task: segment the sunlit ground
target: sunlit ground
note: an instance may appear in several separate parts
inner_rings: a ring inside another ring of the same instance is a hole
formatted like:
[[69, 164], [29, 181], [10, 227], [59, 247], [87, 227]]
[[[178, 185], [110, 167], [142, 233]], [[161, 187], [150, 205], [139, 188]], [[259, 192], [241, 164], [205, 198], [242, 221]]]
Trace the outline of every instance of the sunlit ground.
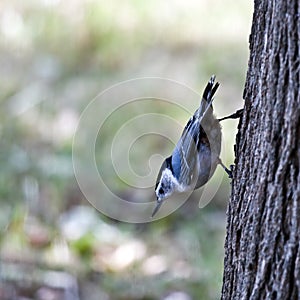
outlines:
[[[252, 5], [250, 1], [193, 0], [159, 1], [65, 1], [55, 0], [27, 1], [5, 0], [0, 3], [0, 91], [1, 106], [0, 115], [1, 151], [0, 191], [1, 265], [0, 299], [89, 299], [173, 299], [177, 300], [200, 299], [218, 299], [221, 289], [227, 204], [230, 191], [230, 182], [220, 167], [206, 189], [217, 192], [213, 199], [200, 210], [196, 195], [174, 213], [158, 221], [147, 223], [128, 224], [106, 217], [93, 208], [82, 193], [75, 178], [72, 161], [72, 142], [82, 112], [94, 97], [104, 90], [122, 81], [142, 77], [160, 77], [175, 80], [201, 93], [210, 75], [215, 74], [221, 85], [216, 97], [214, 106], [217, 117], [227, 115], [243, 106], [242, 96], [248, 57], [248, 38], [250, 31]], [[128, 201], [152, 198], [152, 188], [146, 191], [131, 189], [115, 174], [110, 161], [103, 158], [113, 137], [125, 121], [152, 111], [176, 118], [183, 127], [189, 115], [173, 106], [164, 106], [160, 102], [150, 101], [146, 105], [133, 107], [109, 120], [100, 133], [95, 150], [95, 158], [109, 187]], [[129, 157], [134, 171], [143, 176], [149, 173], [149, 160], [154, 154], [169, 155], [172, 146], [152, 136], [135, 144]], [[226, 166], [233, 163], [233, 148], [237, 121], [222, 123], [224, 140], [222, 158]], [[181, 131], [167, 123], [157, 123], [167, 136], [178, 138]], [[155, 176], [163, 157], [157, 155], [149, 181], [155, 183]], [[127, 181], [139, 186], [139, 181], [125, 170], [124, 175]], [[143, 124], [150, 133], [154, 125], [151, 121]], [[195, 110], [199, 103], [186, 103]], [[98, 120], [94, 115], [90, 124]], [[109, 204], [110, 199], [103, 196]]]

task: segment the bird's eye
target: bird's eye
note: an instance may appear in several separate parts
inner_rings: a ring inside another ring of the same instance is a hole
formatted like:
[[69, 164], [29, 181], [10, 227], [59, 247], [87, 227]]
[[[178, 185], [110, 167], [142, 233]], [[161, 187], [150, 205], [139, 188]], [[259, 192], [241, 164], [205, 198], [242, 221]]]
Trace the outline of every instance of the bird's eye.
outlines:
[[163, 194], [164, 192], [164, 191], [161, 187], [159, 190], [159, 194]]

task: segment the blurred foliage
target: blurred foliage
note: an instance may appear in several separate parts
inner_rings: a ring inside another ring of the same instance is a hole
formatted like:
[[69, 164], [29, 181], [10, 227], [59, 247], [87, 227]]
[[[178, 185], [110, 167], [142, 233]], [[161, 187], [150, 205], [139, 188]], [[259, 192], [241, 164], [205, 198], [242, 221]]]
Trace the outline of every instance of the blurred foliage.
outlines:
[[[192, 199], [179, 210], [166, 218], [147, 224], [126, 224], [112, 220], [96, 212], [87, 202], [81, 192], [74, 177], [72, 162], [72, 140], [82, 110], [99, 92], [120, 81], [143, 76], [165, 77], [180, 81], [200, 91], [211, 74], [216, 74], [221, 84], [219, 97], [223, 99], [215, 107], [217, 116], [226, 115], [242, 106], [243, 85], [247, 64], [248, 45], [252, 8], [248, 1], [194, 0], [156, 1], [36, 0], [23, 1], [5, 0], [0, 3], [0, 135], [0, 234], [1, 272], [0, 299], [15, 299], [16, 295], [34, 299], [66, 299], [61, 290], [70, 292], [73, 299], [218, 299], [221, 290], [226, 205], [229, 194], [229, 180], [225, 179], [214, 199], [209, 205], [200, 210], [196, 199]], [[188, 116], [177, 109], [154, 104], [150, 101], [145, 107], [124, 110], [122, 119], [115, 118], [107, 122], [102, 131], [101, 142], [105, 145], [126, 119], [130, 119], [132, 113], [141, 114], [151, 107], [152, 111], [173, 115], [184, 125]], [[226, 149], [224, 161], [229, 164], [234, 160], [232, 152], [236, 122], [230, 121], [223, 125]], [[108, 182], [121, 193], [127, 194], [126, 186], [110, 175], [110, 167], [103, 160], [103, 148], [99, 147], [95, 155], [108, 177]], [[170, 145], [157, 142], [147, 147], [147, 153], [168, 154]], [[131, 159], [143, 160], [143, 148], [138, 148]], [[171, 135], [172, 128], [165, 128]], [[220, 169], [215, 176], [221, 176]]]

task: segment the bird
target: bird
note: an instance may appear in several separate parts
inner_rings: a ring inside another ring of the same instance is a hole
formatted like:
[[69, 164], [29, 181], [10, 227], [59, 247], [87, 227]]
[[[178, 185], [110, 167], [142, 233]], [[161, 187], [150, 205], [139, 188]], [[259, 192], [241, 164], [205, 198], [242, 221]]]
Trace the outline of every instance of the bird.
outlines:
[[230, 178], [232, 178], [232, 172], [222, 162], [220, 158], [221, 144], [221, 130], [220, 121], [232, 118], [239, 118], [242, 114], [243, 108], [230, 115], [220, 119], [218, 119], [214, 116], [212, 103], [214, 99], [214, 96], [219, 87], [219, 82], [215, 82], [215, 75], [212, 75], [205, 88], [203, 94], [199, 107], [190, 118], [185, 127], [180, 138], [175, 147], [171, 155], [165, 159], [159, 171], [155, 186], [156, 204], [152, 214], [152, 218], [155, 216], [164, 201], [176, 193], [182, 193], [192, 191], [199, 188], [207, 183], [216, 170], [217, 165], [221, 165]]

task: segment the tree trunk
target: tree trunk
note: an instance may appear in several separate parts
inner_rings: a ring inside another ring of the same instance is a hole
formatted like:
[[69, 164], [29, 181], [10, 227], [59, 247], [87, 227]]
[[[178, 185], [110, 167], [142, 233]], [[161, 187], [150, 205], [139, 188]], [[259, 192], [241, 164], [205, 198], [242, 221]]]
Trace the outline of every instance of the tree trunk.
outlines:
[[299, 50], [300, 32], [300, 0], [255, 0], [252, 29], [250, 40], [250, 56], [244, 96], [245, 104], [244, 114], [240, 120], [235, 149], [236, 158], [233, 173], [231, 200], [228, 206], [227, 234], [226, 239], [222, 299], [300, 299], [300, 177], [299, 173], [300, 157], [300, 123], [299, 64], [300, 54]]

